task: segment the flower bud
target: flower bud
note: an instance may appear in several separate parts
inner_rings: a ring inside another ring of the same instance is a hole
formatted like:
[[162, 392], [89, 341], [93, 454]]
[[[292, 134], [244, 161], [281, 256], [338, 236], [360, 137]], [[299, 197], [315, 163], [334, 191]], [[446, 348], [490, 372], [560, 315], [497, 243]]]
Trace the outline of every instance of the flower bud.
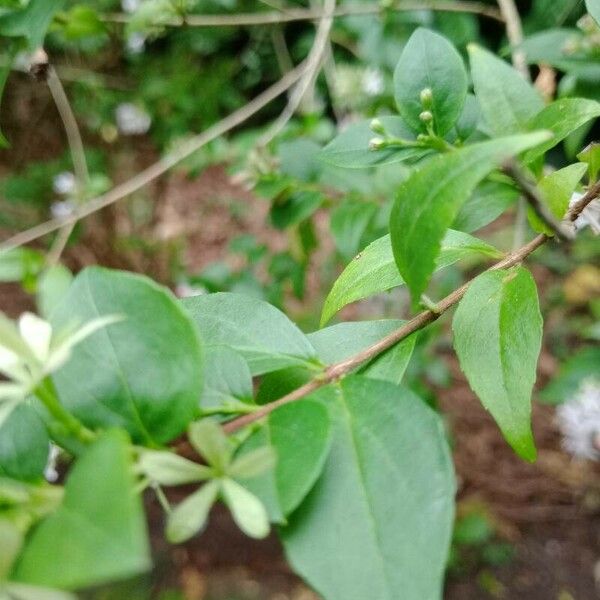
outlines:
[[429, 140], [430, 138], [430, 136], [422, 133], [417, 136], [417, 141], [421, 142], [425, 142]]
[[420, 113], [419, 118], [423, 123], [427, 124], [432, 122], [433, 120], [433, 114], [429, 111], [428, 110]]
[[370, 129], [375, 133], [383, 135], [385, 133], [385, 129], [380, 119], [376, 118], [375, 118], [371, 120], [370, 125]]
[[426, 108], [430, 108], [432, 103], [433, 97], [432, 91], [431, 88], [424, 88], [420, 93], [420, 98], [422, 105]]
[[382, 149], [385, 145], [385, 140], [381, 138], [375, 137], [377, 138], [372, 138], [369, 142], [369, 149], [372, 150], [377, 150]]

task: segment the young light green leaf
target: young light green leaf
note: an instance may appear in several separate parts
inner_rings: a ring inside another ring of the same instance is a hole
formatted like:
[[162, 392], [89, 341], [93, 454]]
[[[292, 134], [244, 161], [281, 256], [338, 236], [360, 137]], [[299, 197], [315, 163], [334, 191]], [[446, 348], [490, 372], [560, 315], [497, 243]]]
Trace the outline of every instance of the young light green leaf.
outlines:
[[[541, 180], [538, 185], [546, 204], [550, 211], [559, 221], [563, 219], [569, 207], [569, 202], [576, 187], [583, 176], [587, 169], [587, 165], [580, 163], [575, 163], [552, 173]], [[551, 236], [555, 234], [554, 230], [546, 225], [535, 213], [530, 207], [528, 213], [530, 224], [535, 231]]]
[[42, 46], [45, 35], [55, 13], [62, 8], [66, 0], [31, 0], [24, 9], [16, 11], [12, 11], [0, 16], [0, 35], [10, 37], [23, 37], [27, 39], [29, 50], [34, 50]]
[[[24, 540], [24, 534], [20, 529], [18, 525], [9, 518], [4, 517], [0, 519], [0, 539], [2, 543], [2, 551], [0, 554], [0, 582], [5, 581], [8, 577], [17, 558], [23, 546]], [[0, 592], [2, 588], [0, 583]]]
[[227, 346], [238, 352], [247, 360], [252, 374], [257, 375], [289, 366], [313, 364], [316, 353], [302, 332], [280, 311], [266, 302], [242, 294], [224, 293], [216, 293], [185, 298], [182, 302], [202, 332], [204, 342], [209, 346]]
[[151, 566], [144, 515], [140, 499], [136, 493], [131, 460], [131, 448], [124, 433], [114, 430], [105, 433], [81, 455], [68, 476], [63, 504], [33, 531], [13, 574], [13, 579], [18, 582], [62, 588], [69, 590], [110, 582], [146, 571]]
[[36, 586], [27, 585], [12, 582], [8, 582], [4, 584], [0, 584], [0, 595], [5, 589], [7, 594], [7, 600], [77, 600], [77, 597], [73, 594], [65, 591]]
[[94, 267], [83, 270], [76, 278], [63, 301], [56, 307], [51, 320], [58, 331], [73, 324], [109, 315], [121, 315], [121, 321], [95, 333], [80, 344], [70, 360], [54, 377], [60, 398], [67, 408], [91, 428], [116, 426], [126, 428], [136, 441], [149, 444], [164, 443], [181, 434], [198, 411], [198, 402], [203, 386], [203, 359], [199, 337], [195, 325], [170, 292], [143, 276]]
[[[326, 364], [332, 364], [344, 360], [377, 342], [402, 325], [405, 321], [395, 320], [379, 320], [375, 321], [345, 322], [337, 324], [315, 332], [308, 336], [320, 357]], [[410, 336], [360, 368], [360, 372], [367, 377], [389, 381], [393, 383], [400, 383], [410, 360], [416, 340], [416, 336]]]
[[37, 281], [36, 298], [36, 302], [39, 312], [44, 318], [48, 319], [53, 311], [63, 300], [73, 280], [73, 276], [70, 270], [62, 265], [58, 264], [49, 267], [41, 274]]
[[[335, 282], [325, 301], [321, 318], [321, 325], [327, 323], [341, 308], [351, 303], [402, 285], [404, 282], [395, 264], [390, 235], [388, 234], [371, 243], [351, 261]], [[440, 254], [436, 262], [436, 270], [446, 267], [469, 255], [478, 254], [494, 258], [501, 256], [500, 252], [492, 246], [470, 235], [458, 231], [448, 230], [442, 242]]]
[[[424, 132], [426, 128], [419, 115], [425, 110], [429, 110], [433, 116], [433, 125], [436, 133], [442, 136], [450, 131], [461, 114], [467, 93], [468, 83], [466, 70], [462, 59], [452, 44], [445, 38], [427, 29], [419, 28], [412, 35], [404, 48], [394, 73], [395, 100], [401, 116], [415, 132]], [[431, 99], [429, 104], [423, 102], [421, 96], [423, 90], [431, 90]]]
[[9, 251], [0, 252], [0, 282], [21, 282], [32, 276], [36, 276], [42, 268], [44, 263], [44, 258], [42, 254], [36, 251], [26, 247], [18, 247]]
[[161, 451], [143, 450], [140, 455], [137, 465], [138, 471], [151, 480], [161, 485], [169, 486], [173, 486], [202, 481], [209, 479], [213, 474], [210, 468], [192, 461], [168, 451]]
[[172, 510], [167, 519], [166, 534], [167, 539], [172, 543], [181, 543], [186, 541], [203, 530], [206, 524], [210, 510], [215, 502], [217, 498], [220, 488], [220, 482], [213, 480], [204, 485], [198, 490], [189, 496]]
[[221, 473], [225, 472], [229, 465], [234, 451], [234, 447], [230, 439], [227, 437], [218, 423], [210, 419], [204, 419], [190, 425], [188, 429], [188, 437], [191, 444], [207, 462]]
[[43, 423], [33, 407], [22, 403], [16, 406], [4, 422], [0, 426], [0, 474], [17, 479], [29, 481], [41, 478], [46, 465], [49, 451], [49, 436]]
[[436, 259], [440, 253], [442, 240], [447, 230], [456, 217], [460, 208], [467, 200], [481, 180], [491, 171], [509, 157], [536, 146], [548, 139], [549, 135], [545, 132], [504, 137], [472, 145], [448, 154], [443, 154], [431, 160], [401, 185], [394, 204], [390, 220], [390, 232], [395, 261], [400, 273], [410, 289], [413, 300], [418, 303], [435, 269]]
[[370, 380], [360, 376], [348, 376], [334, 389], [334, 401], [329, 403], [335, 423], [333, 445], [321, 476], [307, 498], [291, 516], [289, 526], [279, 529], [287, 555], [294, 570], [307, 580], [322, 597], [332, 600], [398, 599], [417, 600], [440, 598], [453, 525], [455, 488], [452, 463], [441, 418], [411, 392], [386, 382]]
[[549, 140], [528, 151], [524, 157], [525, 162], [530, 163], [563, 140], [570, 134], [593, 119], [600, 117], [600, 103], [594, 100], [579, 98], [562, 98], [548, 105], [529, 122], [529, 131], [546, 130], [551, 131], [553, 135]]
[[460, 303], [453, 319], [454, 344], [461, 366], [473, 390], [495, 419], [507, 441], [520, 456], [531, 461], [535, 459], [536, 452], [531, 429], [531, 395], [536, 376], [536, 367], [542, 339], [542, 319], [539, 307], [535, 282], [527, 270], [519, 267], [509, 271], [503, 270], [485, 272], [473, 281]]
[[588, 165], [588, 173], [590, 182], [596, 182], [598, 178], [598, 174], [600, 173], [600, 143], [592, 142], [577, 155], [578, 160]]
[[229, 508], [234, 519], [239, 528], [250, 537], [258, 539], [262, 539], [268, 535], [270, 527], [267, 513], [265, 508], [259, 499], [239, 484], [231, 479], [227, 478], [222, 481], [222, 493], [223, 499]]
[[[371, 149], [369, 145], [370, 141], [377, 136], [370, 127], [371, 120], [364, 120], [350, 125], [345, 129], [326, 146], [322, 150], [319, 154], [319, 158], [325, 162], [336, 166], [348, 168], [365, 168], [421, 158], [432, 152], [425, 148], [391, 146], [378, 149]], [[388, 135], [411, 142], [415, 141], [416, 135], [400, 116], [383, 116], [379, 119]]]
[[277, 459], [276, 454], [273, 448], [269, 446], [264, 446], [243, 454], [235, 459], [227, 470], [228, 477], [237, 478], [252, 478], [272, 469], [276, 465]]
[[586, 8], [588, 12], [594, 19], [599, 26], [600, 24], [600, 0], [585, 0]]
[[470, 44], [468, 48], [470, 59], [473, 82], [476, 96], [480, 104], [482, 113], [490, 131], [497, 135], [505, 135], [527, 131], [529, 121], [544, 108], [544, 104], [542, 98], [534, 87], [524, 79], [522, 75], [511, 66], [488, 51], [474, 44]]

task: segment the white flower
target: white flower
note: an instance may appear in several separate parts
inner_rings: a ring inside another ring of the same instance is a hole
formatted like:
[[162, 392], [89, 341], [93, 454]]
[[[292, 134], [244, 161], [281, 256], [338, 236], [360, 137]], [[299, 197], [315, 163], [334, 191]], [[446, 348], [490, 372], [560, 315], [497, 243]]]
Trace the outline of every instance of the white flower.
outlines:
[[73, 212], [75, 207], [73, 203], [67, 200], [63, 201], [55, 202], [51, 204], [50, 210], [52, 217], [56, 219], [64, 219], [70, 216]]
[[175, 293], [177, 297], [182, 298], [190, 297], [200, 295], [207, 292], [202, 288], [193, 286], [186, 282], [181, 282], [176, 285], [175, 289]]
[[384, 80], [382, 72], [376, 68], [367, 68], [363, 76], [362, 83], [363, 91], [370, 96], [376, 96], [381, 94], [384, 90]]
[[49, 445], [49, 452], [46, 466], [44, 470], [44, 477], [48, 482], [52, 483], [57, 481], [59, 474], [57, 470], [57, 461], [61, 451], [59, 447], [51, 442]]
[[[576, 230], [584, 229], [587, 225], [591, 228], [595, 235], [600, 235], [600, 200], [596, 199], [589, 203], [576, 220], [575, 223]], [[572, 206], [580, 200], [584, 195], [575, 191], [572, 196], [570, 202], [570, 206]]]
[[131, 103], [122, 103], [116, 107], [115, 115], [118, 129], [123, 135], [140, 135], [145, 133], [149, 130], [151, 123], [151, 117], [144, 111]]
[[0, 373], [6, 377], [9, 381], [0, 381], [0, 424], [8, 417], [16, 405], [32, 393], [44, 378], [64, 365], [70, 358], [73, 347], [99, 329], [122, 319], [113, 315], [91, 320], [78, 329], [71, 329], [57, 333], [53, 332], [51, 324], [34, 314], [26, 312], [19, 319], [17, 325], [0, 312]]
[[558, 407], [556, 411], [557, 424], [563, 437], [562, 444], [565, 450], [577, 457], [595, 460], [600, 460], [600, 379], [588, 379], [583, 381], [577, 393], [574, 397]]
[[147, 37], [143, 33], [139, 32], [132, 32], [128, 37], [126, 41], [126, 47], [127, 51], [131, 54], [141, 54], [144, 50]]
[[135, 12], [139, 7], [141, 3], [141, 0], [121, 0], [121, 6], [123, 11], [130, 14]]
[[62, 195], [67, 195], [71, 194], [75, 191], [76, 185], [76, 179], [73, 173], [68, 171], [64, 171], [56, 175], [53, 180], [53, 188], [56, 193]]

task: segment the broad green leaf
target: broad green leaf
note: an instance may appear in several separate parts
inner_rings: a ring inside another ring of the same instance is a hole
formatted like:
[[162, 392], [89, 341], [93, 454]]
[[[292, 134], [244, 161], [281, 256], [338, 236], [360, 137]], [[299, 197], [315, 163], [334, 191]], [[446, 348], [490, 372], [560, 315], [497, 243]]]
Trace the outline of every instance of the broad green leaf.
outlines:
[[203, 530], [206, 524], [210, 510], [217, 498], [220, 489], [220, 485], [218, 481], [214, 480], [207, 483], [176, 506], [168, 516], [166, 531], [166, 538], [172, 543], [181, 543], [189, 539]]
[[553, 136], [547, 141], [528, 151], [525, 155], [524, 159], [528, 164], [562, 141], [570, 134], [588, 122], [600, 116], [600, 103], [593, 100], [581, 98], [562, 98], [547, 106], [529, 122], [529, 129], [533, 131], [545, 129], [552, 132]]
[[455, 126], [456, 133], [459, 139], [466, 140], [477, 130], [481, 114], [481, 110], [479, 102], [473, 94], [468, 93], [466, 97], [462, 112]]
[[[390, 236], [385, 235], [369, 245], [352, 260], [337, 279], [325, 301], [321, 318], [321, 326], [329, 321], [341, 308], [351, 303], [404, 284], [403, 280], [399, 273], [394, 260]], [[501, 255], [494, 247], [469, 235], [449, 229], [442, 242], [440, 254], [437, 260], [436, 269], [442, 269], [469, 255], [476, 254], [497, 258]]]
[[342, 256], [350, 260], [358, 251], [363, 237], [369, 225], [372, 221], [378, 210], [378, 206], [374, 203], [368, 202], [362, 202], [344, 201], [331, 212], [330, 219], [330, 229], [334, 239], [336, 247]]
[[[419, 28], [411, 36], [402, 52], [394, 73], [394, 86], [396, 103], [403, 120], [417, 132], [425, 132], [425, 125], [418, 116], [427, 108], [432, 113], [435, 132], [442, 136], [449, 132], [455, 124], [461, 114], [467, 93], [468, 83], [466, 70], [462, 58], [452, 44], [445, 38], [427, 29]], [[430, 108], [425, 107], [421, 100], [421, 91], [428, 88], [433, 94]]]
[[271, 414], [265, 424], [251, 436], [241, 449], [242, 453], [257, 447], [271, 446], [277, 457], [275, 469], [253, 478], [243, 480], [244, 486], [258, 496], [268, 508], [271, 520], [275, 522], [284, 522], [284, 517], [294, 511], [313, 486], [320, 474], [328, 454], [331, 440], [331, 425], [326, 403], [327, 399], [332, 400], [331, 393], [327, 395], [321, 392], [319, 396], [305, 399], [278, 408]]
[[150, 561], [145, 522], [141, 500], [136, 493], [131, 460], [131, 448], [124, 433], [114, 430], [102, 435], [76, 462], [67, 479], [64, 500], [56, 512], [45, 520], [31, 533], [12, 578], [19, 582], [68, 589], [78, 589], [133, 576], [149, 569]]
[[585, 0], [586, 8], [588, 12], [594, 19], [599, 26], [600, 24], [600, 0]]
[[0, 584], [0, 598], [5, 598], [1, 595], [4, 590], [7, 594], [6, 600], [77, 600], [76, 596], [68, 592], [37, 586], [33, 586], [11, 582], [4, 583], [4, 585]]
[[257, 375], [289, 366], [313, 364], [315, 360], [315, 352], [302, 332], [280, 311], [266, 302], [242, 294], [224, 293], [190, 297], [182, 300], [183, 305], [198, 325], [209, 352], [211, 346], [227, 346], [238, 352], [247, 360], [252, 374]]
[[36, 302], [39, 312], [44, 318], [48, 319], [53, 311], [63, 300], [73, 280], [73, 276], [70, 270], [61, 264], [51, 266], [43, 272], [38, 279], [36, 293]]
[[280, 164], [280, 172], [284, 175], [300, 181], [309, 182], [314, 182], [322, 169], [322, 165], [318, 161], [317, 157], [320, 147], [314, 140], [307, 138], [298, 138], [287, 141], [282, 141], [277, 148], [277, 153]]
[[504, 135], [527, 131], [529, 121], [544, 108], [544, 104], [542, 98], [534, 87], [524, 79], [522, 75], [507, 63], [488, 51], [474, 44], [468, 46], [474, 89], [487, 125], [492, 133], [499, 135]]
[[141, 473], [153, 481], [161, 485], [172, 486], [202, 481], [210, 478], [212, 474], [212, 470], [208, 467], [194, 462], [169, 451], [158, 451], [144, 450], [141, 454], [136, 466]]
[[271, 207], [270, 216], [273, 226], [278, 229], [284, 229], [293, 226], [310, 217], [320, 206], [323, 202], [325, 198], [321, 192], [317, 190], [302, 190], [293, 193], [282, 201], [276, 200]]
[[208, 348], [205, 357], [205, 386], [200, 402], [201, 408], [206, 411], [213, 411], [221, 409], [225, 412], [234, 411], [243, 407], [239, 403], [253, 403], [252, 376], [246, 361], [239, 353], [225, 346], [213, 346]]
[[[405, 322], [398, 320], [381, 320], [375, 321], [343, 322], [307, 335], [321, 359], [328, 364], [342, 361], [376, 343], [401, 326]], [[410, 336], [360, 368], [360, 372], [365, 376], [388, 381], [395, 383], [400, 383], [413, 352], [416, 336]]]
[[268, 535], [270, 527], [267, 512], [264, 506], [258, 498], [238, 483], [227, 478], [222, 481], [222, 493], [223, 499], [231, 511], [234, 520], [240, 529], [250, 537], [258, 539], [262, 539]]
[[588, 165], [588, 174], [591, 182], [596, 182], [598, 178], [598, 174], [600, 173], [600, 143], [595, 142], [590, 144], [576, 156], [580, 161]]
[[43, 41], [49, 26], [55, 13], [62, 8], [66, 0], [30, 0], [26, 7], [22, 10], [10, 12], [0, 17], [0, 35], [10, 37], [23, 37], [27, 39], [28, 49], [34, 50], [43, 45]]
[[536, 376], [536, 367], [542, 339], [542, 323], [535, 282], [527, 270], [519, 267], [510, 270], [488, 271], [477, 277], [469, 287], [456, 312], [453, 321], [454, 345], [459, 358], [461, 367], [474, 391], [495, 419], [508, 442], [521, 457], [531, 461], [535, 460], [536, 452], [531, 429], [531, 395]]
[[42, 477], [47, 461], [49, 450], [49, 436], [43, 423], [37, 413], [31, 406], [21, 403], [12, 411], [10, 415], [0, 426], [0, 475], [23, 480], [34, 480]]
[[348, 376], [335, 389], [336, 401], [328, 403], [334, 416], [334, 440], [323, 473], [306, 499], [290, 518], [289, 526], [279, 529], [292, 568], [310, 583], [320, 595], [328, 600], [419, 600], [440, 598], [453, 525], [455, 488], [452, 463], [441, 418], [410, 391], [394, 385], [357, 376]]
[[529, 63], [534, 64], [544, 63], [562, 70], [571, 71], [588, 62], [586, 58], [580, 53], [573, 54], [569, 49], [580, 45], [584, 38], [583, 32], [574, 28], [556, 28], [539, 31], [527, 37], [521, 46]]
[[[569, 202], [576, 187], [587, 170], [587, 165], [582, 163], [576, 163], [554, 172], [540, 180], [538, 185], [546, 204], [550, 211], [559, 221], [563, 219], [569, 207]], [[555, 234], [554, 230], [547, 226], [529, 207], [529, 220], [532, 227], [535, 231], [551, 236]]]
[[67, 295], [52, 315], [52, 323], [57, 329], [107, 315], [120, 315], [125, 319], [95, 333], [80, 344], [72, 358], [54, 377], [62, 403], [88, 426], [105, 428], [113, 426], [124, 427], [136, 441], [149, 444], [167, 442], [183, 432], [198, 410], [198, 403], [203, 385], [203, 360], [199, 338], [195, 325], [169, 291], [143, 276], [93, 267], [85, 270], [76, 277]]
[[475, 190], [471, 196], [462, 206], [452, 225], [453, 229], [470, 233], [478, 230], [492, 222], [519, 198], [519, 192], [514, 186], [507, 183], [492, 181], [483, 181]]
[[538, 145], [549, 138], [546, 132], [535, 133], [504, 137], [468, 146], [462, 149], [432, 159], [400, 186], [392, 211], [390, 222], [390, 232], [395, 261], [401, 275], [410, 289], [413, 300], [417, 302], [426, 289], [440, 253], [442, 240], [462, 205], [466, 202], [482, 179], [497, 166], [511, 156]]
[[[421, 158], [431, 153], [430, 149], [405, 147], [390, 147], [374, 150], [369, 149], [369, 141], [379, 136], [370, 129], [370, 119], [350, 125], [319, 152], [319, 158], [325, 162], [336, 166], [348, 168], [364, 168]], [[415, 141], [416, 136], [413, 130], [399, 116], [384, 116], [379, 118], [387, 133], [391, 136], [410, 141]]]

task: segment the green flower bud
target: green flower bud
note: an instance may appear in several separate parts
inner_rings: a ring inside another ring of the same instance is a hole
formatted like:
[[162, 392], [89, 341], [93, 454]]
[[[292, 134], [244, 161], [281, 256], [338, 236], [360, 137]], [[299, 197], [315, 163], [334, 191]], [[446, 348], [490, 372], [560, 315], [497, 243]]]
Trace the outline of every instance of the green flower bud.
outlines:
[[380, 119], [376, 118], [375, 118], [371, 120], [370, 125], [370, 129], [375, 133], [383, 135], [385, 133], [385, 129]]
[[430, 136], [422, 133], [417, 136], [417, 141], [421, 142], [425, 142], [429, 140], [430, 138]]
[[369, 142], [369, 149], [372, 150], [378, 150], [383, 148], [386, 144], [385, 140], [381, 138], [375, 137], [377, 138], [372, 138]]
[[429, 88], [424, 88], [420, 93], [420, 99], [423, 106], [423, 107], [427, 109], [431, 107], [433, 98], [433, 94], [431, 89]]
[[420, 113], [419, 117], [422, 122], [426, 124], [431, 123], [433, 120], [433, 114], [429, 111], [428, 110]]

